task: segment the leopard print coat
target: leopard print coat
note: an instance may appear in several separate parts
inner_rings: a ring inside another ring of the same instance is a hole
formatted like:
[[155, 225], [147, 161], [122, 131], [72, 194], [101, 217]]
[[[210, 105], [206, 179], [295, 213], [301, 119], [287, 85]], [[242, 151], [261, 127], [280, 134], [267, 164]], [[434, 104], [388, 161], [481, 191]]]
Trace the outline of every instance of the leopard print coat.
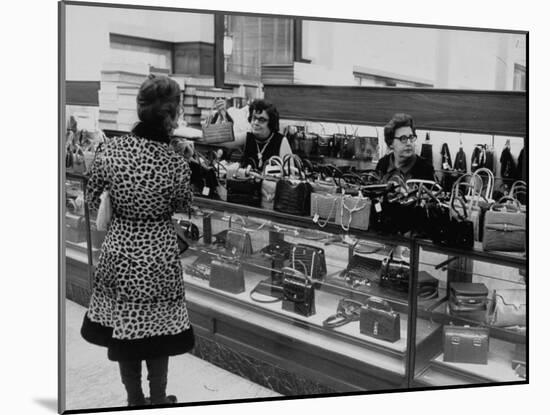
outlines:
[[131, 134], [110, 140], [95, 158], [87, 185], [86, 198], [92, 210], [99, 207], [101, 194], [105, 190], [109, 191], [113, 212], [111, 223], [102, 246], [98, 264], [94, 276], [94, 283], [89, 307], [81, 332], [85, 339], [94, 343], [109, 347], [109, 359], [120, 360], [130, 354], [137, 358], [151, 358], [157, 355], [178, 354], [187, 351], [192, 345], [189, 336], [191, 329], [186, 306], [183, 277], [175, 230], [170, 219], [174, 211], [183, 211], [190, 205], [192, 196], [189, 185], [190, 171], [186, 161], [167, 144]]

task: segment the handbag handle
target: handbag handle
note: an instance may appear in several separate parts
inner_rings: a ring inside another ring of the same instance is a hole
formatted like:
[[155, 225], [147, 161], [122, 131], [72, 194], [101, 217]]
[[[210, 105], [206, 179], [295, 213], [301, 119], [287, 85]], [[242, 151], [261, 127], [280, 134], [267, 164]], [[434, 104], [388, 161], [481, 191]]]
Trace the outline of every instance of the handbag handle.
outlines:
[[372, 307], [372, 308], [390, 312], [394, 311], [393, 310], [390, 305], [387, 301], [379, 297], [375, 296], [370, 296], [367, 301], [367, 307]]
[[491, 199], [493, 194], [495, 178], [493, 172], [489, 169], [484, 167], [476, 170], [472, 175], [473, 176], [478, 176], [480, 177], [482, 186], [481, 185], [480, 193], [482, 193], [484, 185], [484, 181], [480, 173], [484, 173], [488, 176], [487, 187], [485, 188], [485, 192], [484, 196], [487, 201]]
[[[371, 200], [367, 197], [362, 197], [361, 193], [358, 194], [360, 195], [353, 198], [356, 202], [355, 206], [351, 208], [347, 207], [345, 203], [346, 198], [342, 198], [340, 213], [340, 220], [341, 218], [340, 224], [343, 230], [347, 232], [349, 231], [351, 222], [352, 221], [353, 213], [360, 211], [368, 206], [368, 201]], [[344, 225], [344, 209], [349, 213], [348, 221], [347, 225]], [[362, 206], [358, 206], [363, 200], [367, 201]]]
[[[521, 209], [521, 203], [516, 198], [509, 196], [502, 196], [496, 203], [491, 206], [491, 210], [495, 210], [496, 211], [500, 209], [501, 208], [513, 206], [516, 210], [519, 213]], [[511, 203], [502, 203], [504, 202], [513, 202]]]
[[297, 262], [301, 264], [304, 269], [304, 273], [306, 280], [311, 281], [312, 279], [316, 256], [317, 256], [317, 252], [314, 250], [312, 254], [311, 263], [311, 275], [309, 275], [308, 276], [307, 267], [303, 261], [295, 259], [295, 251], [297, 247], [298, 246], [293, 246], [292, 251], [292, 265], [296, 270], [295, 263]]
[[300, 157], [294, 154], [286, 154], [283, 159], [283, 176], [287, 175], [286, 174], [286, 167], [288, 164], [288, 176], [292, 175], [291, 174], [291, 160], [293, 161], [298, 172], [300, 176], [300, 178], [305, 179], [305, 176], [303, 170], [303, 164]]

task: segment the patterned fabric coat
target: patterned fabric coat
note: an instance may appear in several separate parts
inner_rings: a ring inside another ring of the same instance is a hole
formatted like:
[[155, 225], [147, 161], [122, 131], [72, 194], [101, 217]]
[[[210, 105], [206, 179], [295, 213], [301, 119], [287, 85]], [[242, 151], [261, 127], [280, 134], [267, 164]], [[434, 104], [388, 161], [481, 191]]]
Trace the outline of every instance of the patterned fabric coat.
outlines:
[[98, 209], [100, 201], [100, 196], [104, 190], [109, 190], [113, 212], [112, 220], [101, 249], [99, 260], [94, 276], [94, 285], [90, 303], [81, 332], [84, 338], [93, 343], [108, 347], [108, 355], [111, 360], [145, 359], [184, 353], [192, 348], [194, 339], [187, 312], [182, 271], [175, 230], [170, 219], [174, 211], [184, 211], [189, 205], [192, 197], [189, 186], [190, 169], [182, 156], [178, 154], [163, 140], [152, 140], [131, 134], [110, 140], [96, 157], [87, 186], [86, 197], [91, 209]]

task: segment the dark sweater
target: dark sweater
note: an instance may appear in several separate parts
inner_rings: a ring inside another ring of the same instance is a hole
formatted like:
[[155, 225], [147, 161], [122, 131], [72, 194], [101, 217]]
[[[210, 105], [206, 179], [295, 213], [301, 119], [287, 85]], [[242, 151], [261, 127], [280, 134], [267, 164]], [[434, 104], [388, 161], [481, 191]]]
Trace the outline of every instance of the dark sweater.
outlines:
[[405, 179], [405, 180], [414, 179], [435, 180], [434, 175], [434, 170], [433, 165], [423, 158], [419, 156], [415, 156], [415, 159], [411, 166], [408, 166], [404, 168], [397, 169], [394, 160], [394, 154], [390, 153], [380, 159], [376, 167], [376, 171], [380, 174], [384, 181], [388, 179], [392, 174], [398, 170], [401, 172]]
[[[260, 142], [256, 143], [256, 139], [254, 135], [249, 132], [246, 137], [246, 140], [241, 161], [241, 165], [245, 166], [251, 163], [249, 159], [253, 159], [257, 168], [259, 161], [258, 156], [258, 152], [264, 148], [264, 144]], [[261, 155], [264, 165], [271, 156], [279, 156], [281, 144], [283, 137], [279, 132], [275, 132], [269, 143]]]

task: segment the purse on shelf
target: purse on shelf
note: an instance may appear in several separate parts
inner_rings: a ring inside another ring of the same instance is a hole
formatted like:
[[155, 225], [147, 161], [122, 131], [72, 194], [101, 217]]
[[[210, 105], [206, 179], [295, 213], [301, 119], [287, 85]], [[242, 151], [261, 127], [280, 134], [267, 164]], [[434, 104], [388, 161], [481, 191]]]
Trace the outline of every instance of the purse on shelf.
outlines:
[[313, 218], [313, 222], [317, 223], [320, 227], [324, 227], [330, 221], [334, 221], [339, 214], [341, 207], [342, 199], [342, 195], [338, 194], [322, 193], [311, 193], [311, 199], [310, 214]]
[[294, 215], [303, 216], [310, 214], [311, 190], [311, 185], [305, 179], [303, 174], [302, 164], [298, 156], [293, 155], [285, 155], [283, 168], [288, 165], [288, 173], [290, 176], [291, 166], [291, 159], [294, 162], [301, 178], [300, 180], [296, 181], [284, 177], [277, 182], [274, 201], [274, 210], [280, 212]]
[[227, 192], [227, 202], [228, 202], [256, 207], [262, 207], [262, 179], [257, 177], [239, 178], [234, 177], [232, 178], [228, 178], [226, 182]]
[[341, 298], [338, 303], [336, 313], [330, 316], [322, 322], [324, 328], [333, 328], [340, 327], [351, 322], [360, 320], [360, 314], [363, 303], [357, 301], [350, 298]]
[[211, 269], [210, 273], [209, 286], [220, 290], [236, 294], [245, 291], [245, 287], [243, 266], [239, 262], [225, 259], [214, 259], [211, 264]]
[[305, 274], [309, 276], [313, 280], [322, 280], [327, 273], [324, 249], [305, 244], [297, 244], [292, 247], [290, 253], [290, 259], [291, 267], [295, 269], [299, 269], [298, 264], [303, 264], [305, 267]]
[[227, 111], [224, 115], [214, 110], [213, 106], [210, 113], [202, 127], [202, 138], [196, 141], [199, 142], [213, 144], [231, 142], [235, 140], [233, 125], [233, 121]]
[[443, 328], [443, 350], [444, 348], [443, 359], [445, 362], [479, 364], [487, 364], [488, 360], [489, 342], [489, 329], [485, 327], [475, 327], [463, 326], [445, 325]]
[[[304, 273], [296, 269], [289, 267], [285, 267], [282, 269], [283, 277], [283, 294], [282, 309], [288, 311], [307, 317], [315, 314], [315, 292], [313, 284], [310, 278]], [[304, 263], [300, 266], [304, 271], [307, 269]]]
[[488, 295], [488, 290], [485, 284], [481, 283], [457, 282], [451, 282], [449, 285], [449, 308], [451, 315], [466, 317], [475, 317], [484, 316], [487, 309]]
[[409, 290], [410, 265], [408, 261], [401, 259], [394, 259], [393, 252], [382, 261], [382, 271], [380, 277], [380, 286], [402, 292], [408, 292]]
[[527, 303], [526, 302], [526, 289], [500, 289], [493, 291], [488, 317], [488, 324], [498, 327], [525, 326], [526, 322]]
[[[521, 211], [521, 207], [519, 203], [516, 199], [506, 197], [501, 199], [486, 213], [485, 218], [483, 238], [483, 249], [486, 251], [497, 251], [520, 252], [525, 252], [526, 214]], [[511, 203], [503, 204], [502, 201], [511, 201]]]
[[335, 218], [336, 224], [339, 224], [343, 230], [347, 231], [351, 228], [365, 230], [369, 229], [369, 224], [371, 209], [371, 199], [364, 197], [360, 194], [359, 196], [354, 196], [346, 195], [342, 198], [339, 211]]
[[251, 238], [250, 234], [244, 230], [238, 229], [231, 229], [231, 228], [227, 230], [227, 234], [225, 244], [225, 249], [229, 252], [234, 256], [239, 257], [245, 257], [253, 253]]
[[263, 254], [272, 257], [278, 257], [284, 260], [290, 260], [291, 250], [294, 244], [287, 242], [283, 240], [279, 240], [271, 243], [262, 248], [260, 251]]
[[351, 250], [351, 256], [348, 264], [345, 270], [340, 273], [340, 278], [344, 279], [345, 282], [353, 288], [364, 285], [370, 285], [371, 280], [372, 280], [381, 273], [380, 272], [382, 265], [382, 261], [367, 256], [366, 253], [373, 253], [377, 251], [360, 252], [360, 244], [355, 243]]
[[382, 340], [392, 342], [397, 342], [400, 338], [400, 315], [392, 309], [388, 302], [378, 297], [371, 296], [365, 305], [361, 308], [360, 315], [360, 333]]

